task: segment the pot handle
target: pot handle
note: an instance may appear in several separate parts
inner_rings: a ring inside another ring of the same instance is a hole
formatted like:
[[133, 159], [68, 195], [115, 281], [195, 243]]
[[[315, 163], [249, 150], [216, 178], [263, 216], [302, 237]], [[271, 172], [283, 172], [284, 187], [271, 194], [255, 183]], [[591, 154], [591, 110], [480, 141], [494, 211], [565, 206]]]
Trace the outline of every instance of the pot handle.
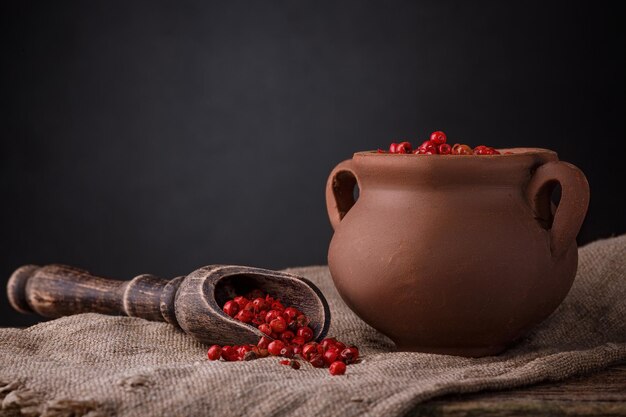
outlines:
[[326, 186], [326, 202], [327, 210], [330, 222], [334, 230], [335, 230], [343, 218], [355, 203], [354, 194], [354, 187], [358, 184], [358, 180], [353, 168], [353, 164], [352, 160], [345, 160], [337, 165], [331, 172], [328, 178]]
[[[550, 232], [550, 248], [553, 256], [558, 257], [562, 255], [577, 236], [587, 211], [589, 200], [589, 185], [585, 176], [580, 169], [569, 163], [561, 161], [552, 161], [539, 166], [532, 177], [526, 189], [526, 195], [538, 221]], [[561, 198], [553, 217], [550, 198], [553, 188], [557, 183], [561, 185]]]

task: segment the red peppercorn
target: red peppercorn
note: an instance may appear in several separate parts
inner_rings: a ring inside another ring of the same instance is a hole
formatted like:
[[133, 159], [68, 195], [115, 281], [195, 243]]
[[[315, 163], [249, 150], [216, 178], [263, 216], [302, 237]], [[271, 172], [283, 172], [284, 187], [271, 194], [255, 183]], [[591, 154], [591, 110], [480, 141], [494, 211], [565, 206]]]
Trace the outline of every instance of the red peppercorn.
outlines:
[[251, 323], [254, 317], [253, 313], [247, 310], [241, 310], [236, 314], [235, 318], [245, 323]]
[[292, 342], [292, 338], [293, 340], [295, 336], [293, 332], [289, 330], [286, 330], [280, 335], [280, 339], [287, 344], [293, 343]]
[[345, 374], [346, 370], [346, 364], [340, 361], [336, 361], [331, 364], [330, 363], [329, 371], [332, 376], [341, 375]]
[[295, 344], [298, 345], [303, 346], [306, 342], [302, 337], [296, 336], [291, 340], [291, 344]]
[[416, 152], [417, 154], [421, 154], [430, 155], [437, 154], [437, 149], [436, 144], [429, 140], [428, 140], [424, 142], [418, 147], [418, 148]]
[[249, 302], [243, 307], [243, 311], [247, 311], [253, 313], [255, 313], [255, 307], [253, 303], [254, 302]]
[[395, 154], [396, 152], [397, 154], [397, 144], [395, 143], [391, 143], [389, 149], [389, 153]]
[[294, 355], [300, 355], [302, 351], [302, 346], [300, 345], [292, 344], [291, 346], [293, 350]]
[[279, 340], [275, 340], [271, 342], [270, 342], [267, 348], [270, 355], [277, 356], [281, 355], [281, 351], [285, 346], [284, 342]]
[[337, 341], [335, 338], [326, 338], [321, 341], [320, 345], [323, 349], [323, 351], [326, 351], [329, 347], [334, 346]]
[[303, 314], [299, 314], [295, 320], [297, 327], [304, 327], [309, 325], [310, 324], [310, 320]]
[[402, 154], [407, 154], [412, 153], [412, 147], [410, 143], [405, 141], [398, 144], [397, 144], [395, 153]]
[[344, 343], [343, 343], [339, 341], [336, 341], [333, 347], [337, 349], [340, 352], [347, 347], [346, 346]]
[[238, 304], [234, 301], [230, 300], [225, 303], [223, 309], [224, 312], [231, 317], [235, 317], [235, 315], [239, 312], [240, 308]]
[[436, 131], [430, 134], [430, 141], [436, 145], [441, 145], [445, 143], [447, 139], [446, 134], [442, 131]]
[[284, 318], [280, 317], [277, 318], [272, 320], [269, 324], [271, 328], [272, 332], [275, 332], [279, 334], [283, 332], [287, 329], [287, 324]]
[[266, 323], [270, 323], [273, 320], [279, 317], [282, 317], [281, 313], [277, 310], [272, 309], [266, 313], [265, 318]]
[[336, 349], [332, 349], [332, 348], [323, 353], [323, 357], [325, 364], [328, 365], [336, 361], [340, 358], [339, 354], [340, 354], [338, 350]]
[[222, 352], [222, 348], [220, 346], [216, 345], [212, 345], [208, 350], [208, 359], [213, 361], [215, 360], [219, 360], [221, 356]]
[[268, 324], [264, 323], [260, 325], [259, 324], [258, 328], [261, 332], [267, 335], [270, 335], [272, 332], [271, 328]]
[[309, 327], [299, 327], [297, 331], [297, 336], [303, 338], [305, 342], [312, 340], [314, 335], [313, 330]]
[[[287, 320], [289, 322], [293, 321], [300, 313], [296, 308], [292, 307], [287, 307], [283, 312], [283, 318], [284, 316]], [[288, 316], [288, 320], [287, 318]]]
[[272, 342], [272, 339], [264, 336], [263, 335], [257, 344], [257, 348], [258, 347], [261, 349], [267, 349], [269, 344]]
[[323, 358], [322, 355], [318, 354], [314, 354], [310, 357], [309, 361], [313, 367], [320, 368], [324, 367], [325, 363]]
[[285, 307], [278, 301], [273, 301], [275, 302], [271, 303], [271, 310], [276, 310], [274, 311], [280, 312], [284, 311]]
[[280, 356], [291, 358], [294, 356], [294, 352], [292, 347], [287, 345], [280, 350]]
[[444, 143], [438, 146], [438, 153], [441, 155], [446, 155], [450, 154], [452, 149], [450, 145], [446, 143]]
[[473, 153], [472, 149], [468, 146], [463, 144], [456, 144], [452, 147], [452, 151], [451, 153], [455, 155], [472, 155]]
[[302, 350], [301, 355], [305, 360], [309, 360], [312, 354], [317, 354], [317, 343], [313, 342], [309, 343], [308, 343], [302, 347]]
[[249, 302], [250, 301], [246, 298], [242, 296], [238, 296], [233, 299], [239, 306], [240, 310], [244, 308]]
[[266, 310], [269, 308], [269, 304], [267, 302], [264, 298], [259, 297], [259, 298], [254, 299], [254, 301], [252, 302], [255, 308], [255, 311], [261, 311]]
[[237, 360], [237, 354], [236, 349], [232, 346], [228, 346], [228, 345], [222, 347], [221, 358], [227, 361], [232, 361]]
[[346, 364], [350, 364], [356, 362], [359, 356], [359, 353], [357, 348], [353, 346], [352, 346], [342, 350], [340, 355], [342, 359]]

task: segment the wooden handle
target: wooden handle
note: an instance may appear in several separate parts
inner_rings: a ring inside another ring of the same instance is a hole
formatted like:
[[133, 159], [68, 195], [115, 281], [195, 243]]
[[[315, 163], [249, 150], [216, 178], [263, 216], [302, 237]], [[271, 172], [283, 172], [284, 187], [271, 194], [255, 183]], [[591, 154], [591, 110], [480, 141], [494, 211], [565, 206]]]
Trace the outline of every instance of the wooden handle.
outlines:
[[[575, 240], [584, 219], [589, 204], [589, 186], [585, 175], [574, 165], [561, 161], [552, 161], [546, 163], [538, 168], [531, 179], [526, 190], [528, 199], [538, 220], [550, 231], [550, 245], [553, 256], [558, 257], [565, 253], [570, 246]], [[552, 214], [550, 197], [553, 189], [557, 183], [561, 185], [561, 198], [553, 217]]]
[[166, 321], [173, 324], [177, 324], [174, 311], [174, 297], [182, 277], [167, 281], [148, 274], [140, 275], [129, 281], [120, 281], [107, 279], [95, 276], [84, 270], [64, 265], [49, 265], [42, 267], [27, 265], [16, 270], [10, 278], [7, 288], [8, 297], [12, 306], [20, 312], [35, 312], [46, 317], [57, 317], [88, 312], [94, 312], [112, 315], [126, 315], [154, 321]]
[[342, 219], [355, 203], [354, 194], [354, 187], [358, 184], [358, 180], [353, 168], [352, 160], [345, 160], [337, 165], [332, 171], [327, 181], [326, 190], [326, 202], [329, 219], [333, 228], [336, 229]]

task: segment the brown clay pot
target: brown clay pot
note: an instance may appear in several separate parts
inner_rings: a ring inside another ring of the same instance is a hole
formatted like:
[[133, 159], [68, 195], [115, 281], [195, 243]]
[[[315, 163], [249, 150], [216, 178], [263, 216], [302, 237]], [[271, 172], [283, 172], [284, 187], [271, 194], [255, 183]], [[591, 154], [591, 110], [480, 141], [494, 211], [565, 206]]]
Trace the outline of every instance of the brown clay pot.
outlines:
[[[559, 161], [556, 152], [537, 148], [502, 149], [514, 154], [488, 156], [406, 155], [359, 152], [333, 169], [327, 183], [326, 198], [329, 217], [335, 232], [329, 247], [328, 262], [335, 285], [348, 306], [366, 322], [392, 339], [399, 350], [427, 352], [477, 357], [497, 354], [553, 312], [568, 293], [577, 270], [577, 247], [575, 239], [586, 213], [589, 197], [588, 183], [583, 173], [573, 165]], [[561, 187], [561, 199], [555, 211], [550, 196], [557, 182]], [[355, 204], [353, 189], [357, 183], [361, 194]]]

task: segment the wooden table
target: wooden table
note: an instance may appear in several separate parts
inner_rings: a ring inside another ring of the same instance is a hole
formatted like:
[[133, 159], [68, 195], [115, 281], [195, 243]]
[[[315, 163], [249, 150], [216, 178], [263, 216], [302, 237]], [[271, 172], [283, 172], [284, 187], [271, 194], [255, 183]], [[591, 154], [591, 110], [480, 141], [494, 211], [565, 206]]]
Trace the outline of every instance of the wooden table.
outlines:
[[556, 383], [543, 383], [519, 389], [496, 392], [444, 396], [419, 405], [409, 416], [415, 417], [420, 416], [447, 416], [458, 417], [475, 416], [479, 417], [516, 416], [626, 416], [626, 363], [625, 363], [591, 375], [579, 377]]

